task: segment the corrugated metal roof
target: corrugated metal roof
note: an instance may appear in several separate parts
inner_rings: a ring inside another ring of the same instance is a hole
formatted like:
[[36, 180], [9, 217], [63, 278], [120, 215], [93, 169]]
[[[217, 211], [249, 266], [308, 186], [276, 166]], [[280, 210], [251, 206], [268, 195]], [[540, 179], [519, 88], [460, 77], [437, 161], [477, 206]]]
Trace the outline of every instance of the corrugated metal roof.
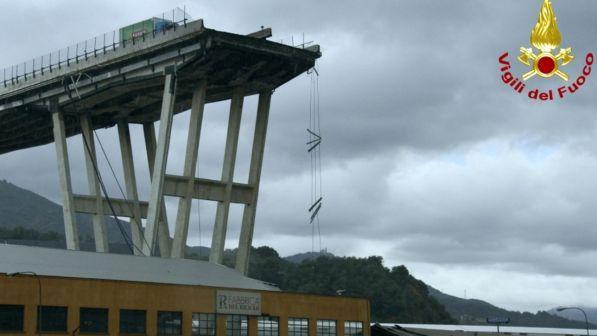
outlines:
[[77, 278], [115, 280], [188, 285], [195, 285], [230, 288], [276, 291], [280, 289], [264, 282], [246, 277], [235, 270], [224, 266], [201, 261], [182, 259], [172, 259], [103, 253], [54, 249], [14, 245], [0, 245], [0, 273], [33, 272], [39, 275]]

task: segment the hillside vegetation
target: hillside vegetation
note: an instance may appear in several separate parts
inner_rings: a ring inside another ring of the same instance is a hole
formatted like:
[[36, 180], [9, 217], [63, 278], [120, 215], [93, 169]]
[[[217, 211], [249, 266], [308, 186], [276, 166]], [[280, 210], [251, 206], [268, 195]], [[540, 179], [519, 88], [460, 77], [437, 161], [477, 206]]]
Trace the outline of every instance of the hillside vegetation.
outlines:
[[[542, 327], [567, 328], [572, 328], [585, 329], [584, 318], [582, 322], [576, 321], [551, 314], [545, 311], [540, 311], [536, 313], [511, 311], [506, 310], [495, 306], [485, 301], [474, 299], [464, 299], [448, 295], [432, 288], [429, 288], [431, 295], [444, 305], [451, 315], [461, 324], [474, 325], [486, 325], [486, 317], [507, 317], [511, 320], [510, 325], [515, 326]], [[595, 328], [594, 324], [591, 328]]]
[[339, 290], [344, 295], [368, 298], [371, 303], [371, 321], [386, 322], [419, 323], [456, 323], [441, 304], [429, 296], [426, 284], [410, 275], [406, 267], [400, 266], [389, 269], [383, 265], [383, 258], [375, 256], [365, 258], [322, 256], [312, 260], [307, 259], [298, 264], [281, 258], [274, 249], [265, 246], [254, 249], [250, 263], [250, 277], [259, 279], [277, 284], [284, 290], [306, 293], [329, 295], [337, 295]]

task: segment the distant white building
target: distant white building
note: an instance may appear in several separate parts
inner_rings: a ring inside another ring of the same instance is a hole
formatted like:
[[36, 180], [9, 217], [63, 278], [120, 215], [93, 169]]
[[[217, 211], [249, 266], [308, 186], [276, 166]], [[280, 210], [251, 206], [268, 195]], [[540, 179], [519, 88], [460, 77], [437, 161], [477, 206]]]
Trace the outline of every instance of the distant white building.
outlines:
[[[404, 336], [408, 335], [415, 336], [495, 336], [498, 334], [496, 326], [456, 325], [411, 324], [399, 324], [384, 323], [380, 324], [372, 325], [372, 336], [381, 336], [384, 334], [387, 336]], [[567, 336], [587, 336], [587, 329], [540, 328], [528, 327], [518, 327], [500, 326], [500, 334], [511, 336], [552, 336], [556, 335]], [[590, 335], [597, 335], [597, 330], [589, 330]], [[377, 335], [375, 331], [376, 325], [378, 329]]]

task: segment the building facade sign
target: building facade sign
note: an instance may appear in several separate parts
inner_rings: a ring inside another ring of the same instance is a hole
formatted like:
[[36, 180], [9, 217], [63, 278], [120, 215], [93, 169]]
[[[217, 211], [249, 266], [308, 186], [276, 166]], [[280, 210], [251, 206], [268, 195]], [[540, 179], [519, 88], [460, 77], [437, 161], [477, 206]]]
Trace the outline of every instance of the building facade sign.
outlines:
[[216, 312], [219, 314], [229, 314], [252, 315], [261, 315], [261, 294], [259, 293], [246, 292], [228, 291], [218, 290], [216, 293]]

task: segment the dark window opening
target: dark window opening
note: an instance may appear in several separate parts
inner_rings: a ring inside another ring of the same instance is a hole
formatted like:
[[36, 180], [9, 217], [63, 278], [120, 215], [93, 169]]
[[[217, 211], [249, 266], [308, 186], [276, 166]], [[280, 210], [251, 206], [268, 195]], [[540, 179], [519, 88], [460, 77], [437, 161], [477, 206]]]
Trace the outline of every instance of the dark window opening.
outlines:
[[0, 305], [0, 332], [24, 331], [24, 306], [20, 305]]
[[67, 307], [47, 306], [40, 306], [38, 310], [40, 325], [38, 325], [38, 331], [43, 332], [67, 332], [67, 321], [68, 311]]
[[80, 318], [79, 331], [82, 333], [108, 333], [108, 309], [102, 308], [80, 308]]
[[120, 309], [120, 334], [146, 334], [146, 310], [136, 310]]
[[158, 328], [158, 335], [182, 335], [182, 312], [159, 311], [158, 314], [157, 326]]

